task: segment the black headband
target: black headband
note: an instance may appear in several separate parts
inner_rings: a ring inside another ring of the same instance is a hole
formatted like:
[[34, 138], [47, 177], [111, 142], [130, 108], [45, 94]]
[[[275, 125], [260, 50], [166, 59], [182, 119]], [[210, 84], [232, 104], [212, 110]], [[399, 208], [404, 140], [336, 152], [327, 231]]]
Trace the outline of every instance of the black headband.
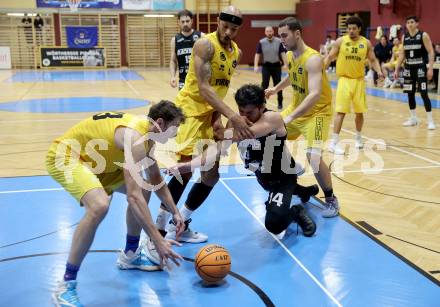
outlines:
[[243, 21], [242, 18], [237, 16], [222, 12], [221, 11], [219, 18], [220, 20], [232, 23], [238, 26], [242, 26], [241, 25]]

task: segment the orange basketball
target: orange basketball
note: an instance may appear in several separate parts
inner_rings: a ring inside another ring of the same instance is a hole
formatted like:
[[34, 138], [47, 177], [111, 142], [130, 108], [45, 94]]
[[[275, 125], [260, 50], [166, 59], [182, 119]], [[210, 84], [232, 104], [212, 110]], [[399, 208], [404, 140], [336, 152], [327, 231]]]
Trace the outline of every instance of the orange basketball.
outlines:
[[216, 283], [220, 281], [229, 273], [231, 265], [231, 258], [228, 252], [224, 247], [214, 244], [209, 244], [200, 249], [196, 256], [195, 261], [195, 268], [199, 276], [207, 283]]

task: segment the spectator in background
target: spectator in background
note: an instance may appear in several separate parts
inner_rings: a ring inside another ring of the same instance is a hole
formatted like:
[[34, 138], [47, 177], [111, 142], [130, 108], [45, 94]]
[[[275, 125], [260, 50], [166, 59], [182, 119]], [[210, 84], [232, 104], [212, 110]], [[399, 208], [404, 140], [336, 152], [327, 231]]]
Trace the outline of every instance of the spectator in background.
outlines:
[[[382, 35], [378, 44], [374, 47], [374, 51], [375, 55], [378, 60], [381, 67], [383, 63], [386, 63], [391, 59], [392, 55], [392, 46], [388, 41], [387, 37], [384, 35]], [[377, 74], [375, 73], [374, 80], [376, 84], [377, 78]], [[382, 70], [382, 72], [385, 76], [386, 72]]]
[[23, 18], [21, 22], [24, 30], [24, 33], [26, 41], [28, 44], [32, 44], [33, 39], [32, 38], [32, 19], [27, 15], [29, 14], [25, 13]]
[[[322, 54], [324, 58], [330, 53], [331, 49], [335, 42], [335, 40], [333, 40], [331, 35], [327, 35], [326, 40], [323, 46], [323, 49], [321, 53]], [[334, 62], [331, 62], [329, 67], [327, 70], [327, 72], [335, 72], [336, 70], [336, 61], [332, 61]]]
[[393, 40], [392, 57], [390, 61], [381, 65], [385, 78], [383, 87], [388, 89], [388, 87], [392, 88], [396, 87], [397, 83], [398, 83], [398, 79], [394, 79], [392, 82], [389, 77], [389, 73], [395, 72], [394, 71], [396, 66], [400, 51], [403, 47], [404, 46], [400, 43], [400, 39], [396, 36]]
[[41, 14], [37, 14], [34, 20], [34, 26], [36, 33], [37, 44], [41, 44], [42, 40], [42, 30], [44, 26], [44, 22], [40, 15]]
[[[274, 86], [281, 81], [281, 71], [282, 63], [287, 64], [286, 50], [285, 49], [279, 38], [274, 36], [274, 29], [270, 26], [265, 27], [265, 33], [266, 37], [262, 39], [258, 42], [256, 53], [254, 59], [254, 71], [258, 73], [258, 65], [262, 54], [263, 57], [262, 74], [262, 88], [267, 90], [271, 76]], [[278, 99], [278, 110], [282, 110], [283, 106], [283, 100], [282, 91], [279, 91], [277, 95]]]

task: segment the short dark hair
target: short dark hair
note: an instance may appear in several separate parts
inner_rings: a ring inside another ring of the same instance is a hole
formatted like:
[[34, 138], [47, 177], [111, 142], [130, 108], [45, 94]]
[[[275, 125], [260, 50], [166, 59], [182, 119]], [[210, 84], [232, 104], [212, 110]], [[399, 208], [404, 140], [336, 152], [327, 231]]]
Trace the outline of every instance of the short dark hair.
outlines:
[[170, 101], [166, 100], [162, 100], [157, 103], [151, 106], [147, 116], [154, 120], [161, 118], [167, 123], [179, 118], [181, 122], [184, 122], [185, 118], [185, 117], [182, 110], [173, 103]]
[[382, 35], [380, 38], [381, 41], [383, 37], [384, 38], [388, 41], [388, 39], [386, 35]]
[[411, 20], [411, 19], [415, 21], [415, 22], [419, 22], [419, 20], [417, 16], [415, 15], [411, 15], [413, 16], [408, 16], [406, 19], [406, 21]]
[[346, 21], [346, 26], [348, 27], [350, 25], [355, 25], [359, 28], [362, 28], [362, 21], [359, 17], [355, 16], [353, 16], [349, 17]]
[[245, 84], [238, 89], [234, 97], [236, 102], [239, 107], [244, 107], [248, 105], [252, 105], [258, 107], [263, 106], [266, 102], [264, 89], [256, 84]]
[[292, 31], [300, 30], [301, 33], [302, 31], [302, 26], [300, 21], [293, 17], [287, 17], [280, 22], [279, 27], [280, 28], [286, 26]]
[[190, 11], [186, 9], [179, 11], [177, 15], [178, 19], [180, 19], [182, 17], [187, 16], [191, 18], [189, 19], [193, 19], [193, 13]]

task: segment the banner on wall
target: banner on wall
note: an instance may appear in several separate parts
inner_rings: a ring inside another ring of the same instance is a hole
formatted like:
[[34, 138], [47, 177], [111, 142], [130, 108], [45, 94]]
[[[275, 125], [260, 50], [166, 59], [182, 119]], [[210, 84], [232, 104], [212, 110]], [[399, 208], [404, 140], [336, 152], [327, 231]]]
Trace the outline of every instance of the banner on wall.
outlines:
[[11, 60], [10, 47], [0, 47], [0, 69], [11, 69]]
[[[80, 4], [79, 3], [79, 8], [84, 9], [89, 9], [87, 8], [96, 9], [122, 9], [122, 0], [82, 0]], [[66, 0], [36, 0], [37, 8], [70, 8]]]
[[94, 47], [98, 45], [98, 27], [94, 26], [66, 26], [66, 31], [67, 43], [68, 47], [73, 48], [90, 48]]
[[183, 10], [184, 8], [184, 0], [152, 0], [152, 10], [156, 10], [160, 11], [161, 10], [167, 11], [178, 10]]
[[122, 4], [124, 10], [151, 10], [152, 6], [152, 1], [150, 0], [123, 0]]
[[41, 61], [41, 68], [76, 67], [84, 67], [95, 68], [99, 67], [104, 68], [106, 64], [105, 59], [105, 48], [79, 48], [57, 47], [40, 47]]
[[142, 10], [163, 11], [176, 11], [184, 9], [184, 0], [122, 0], [124, 10]]

